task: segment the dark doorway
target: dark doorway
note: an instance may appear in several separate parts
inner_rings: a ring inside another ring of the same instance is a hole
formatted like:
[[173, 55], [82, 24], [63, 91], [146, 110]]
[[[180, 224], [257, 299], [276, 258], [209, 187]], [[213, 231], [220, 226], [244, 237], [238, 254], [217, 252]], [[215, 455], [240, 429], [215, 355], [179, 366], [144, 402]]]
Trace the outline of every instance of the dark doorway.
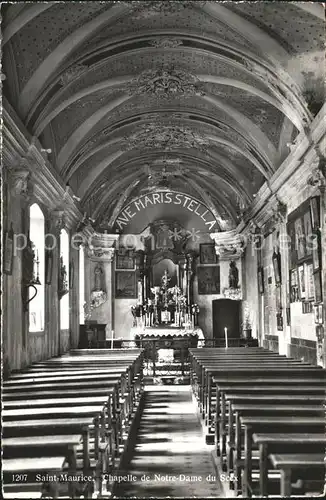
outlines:
[[224, 338], [224, 328], [227, 327], [228, 331], [228, 338], [240, 338], [240, 301], [238, 301], [227, 299], [222, 299], [220, 300], [213, 300], [213, 337], [217, 339]]

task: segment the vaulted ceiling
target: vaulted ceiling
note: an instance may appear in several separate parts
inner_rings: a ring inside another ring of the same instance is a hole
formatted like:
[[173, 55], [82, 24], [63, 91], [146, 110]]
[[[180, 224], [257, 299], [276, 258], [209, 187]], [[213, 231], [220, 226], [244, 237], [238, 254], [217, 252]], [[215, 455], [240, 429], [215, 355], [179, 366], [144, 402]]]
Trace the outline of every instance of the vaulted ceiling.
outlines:
[[122, 206], [135, 197], [159, 188], [174, 189], [195, 196], [217, 212], [223, 229], [236, 226], [243, 209], [249, 206], [262, 184], [273, 176], [290, 151], [289, 147], [301, 131], [306, 130], [324, 102], [324, 44], [325, 38], [324, 7], [320, 3], [258, 2], [153, 1], [20, 3], [3, 5], [3, 93], [32, 135], [38, 137], [44, 149], [51, 149], [49, 159], [80, 200], [83, 210], [96, 220], [96, 227], [107, 229]]

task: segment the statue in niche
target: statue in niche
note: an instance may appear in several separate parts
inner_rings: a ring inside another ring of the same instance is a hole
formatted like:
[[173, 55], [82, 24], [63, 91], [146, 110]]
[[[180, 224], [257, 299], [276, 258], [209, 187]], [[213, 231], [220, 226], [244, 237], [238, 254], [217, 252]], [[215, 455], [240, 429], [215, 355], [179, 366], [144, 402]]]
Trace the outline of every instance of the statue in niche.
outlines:
[[160, 228], [158, 233], [157, 234], [156, 245], [157, 249], [164, 249], [162, 250], [174, 249], [174, 246], [172, 236], [173, 233], [170, 230], [168, 226], [164, 224]]
[[92, 308], [96, 308], [103, 304], [107, 299], [107, 295], [102, 286], [102, 278], [103, 272], [102, 268], [98, 265], [97, 265], [94, 270], [95, 282], [95, 287], [91, 293], [91, 304]]
[[234, 289], [239, 287], [239, 272], [235, 262], [233, 261], [230, 262], [229, 275], [229, 287]]
[[98, 291], [102, 290], [102, 277], [103, 273], [102, 269], [98, 264], [94, 270], [95, 280], [95, 286], [94, 291]]

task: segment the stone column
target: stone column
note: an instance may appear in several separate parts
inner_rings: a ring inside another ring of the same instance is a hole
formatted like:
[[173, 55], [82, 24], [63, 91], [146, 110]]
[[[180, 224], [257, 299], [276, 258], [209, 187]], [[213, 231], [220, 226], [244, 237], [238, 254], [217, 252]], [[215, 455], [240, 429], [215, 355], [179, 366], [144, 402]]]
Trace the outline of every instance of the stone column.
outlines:
[[[115, 243], [120, 235], [115, 235], [95, 233], [92, 237], [91, 242], [86, 249], [85, 264], [85, 274], [87, 286], [86, 290], [87, 304], [92, 304], [91, 320], [95, 320], [99, 323], [106, 324], [106, 340], [112, 339], [112, 332], [114, 329], [114, 268], [113, 268], [115, 252]], [[103, 274], [102, 284], [103, 290], [96, 290], [95, 281], [95, 269], [100, 267]]]

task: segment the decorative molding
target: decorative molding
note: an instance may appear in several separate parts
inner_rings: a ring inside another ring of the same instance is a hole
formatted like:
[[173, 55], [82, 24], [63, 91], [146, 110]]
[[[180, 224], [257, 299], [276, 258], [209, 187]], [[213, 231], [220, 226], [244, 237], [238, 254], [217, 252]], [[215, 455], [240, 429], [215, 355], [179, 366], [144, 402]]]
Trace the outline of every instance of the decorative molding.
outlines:
[[143, 125], [137, 133], [124, 139], [124, 149], [128, 151], [133, 149], [146, 148], [151, 150], [156, 149], [160, 149], [165, 151], [169, 151], [178, 148], [195, 148], [207, 154], [207, 150], [210, 145], [209, 140], [195, 132], [190, 127], [175, 125], [167, 125], [159, 121], [158, 122]]
[[59, 232], [65, 227], [66, 223], [65, 215], [65, 211], [63, 210], [55, 210], [54, 212], [53, 210], [50, 217], [53, 227]]
[[197, 77], [186, 71], [175, 69], [173, 65], [168, 64], [156, 69], [146, 70], [129, 82], [123, 89], [130, 95], [147, 95], [156, 97], [160, 99], [168, 99], [177, 96], [201, 96], [205, 94], [204, 89], [204, 85]]
[[241, 288], [224, 288], [223, 291], [223, 296], [226, 298], [233, 300], [242, 300], [242, 293]]
[[100, 306], [107, 301], [107, 294], [105, 291], [101, 290], [95, 290], [91, 292], [90, 296], [92, 307], [92, 308], [96, 308]]
[[124, 1], [118, 2], [124, 4], [130, 8], [131, 7], [133, 11], [132, 17], [135, 19], [147, 19], [152, 17], [158, 14], [172, 14], [177, 12], [190, 6], [195, 5], [203, 6], [207, 2], [203, 1], [157, 1], [143, 1], [141, 2], [132, 0], [130, 1]]
[[78, 63], [66, 69], [62, 75], [60, 76], [59, 81], [60, 85], [64, 87], [65, 86], [71, 83], [74, 79], [78, 77], [88, 69], [88, 66], [84, 65], [85, 64]]
[[[33, 185], [33, 199], [47, 207], [49, 211], [58, 210], [58, 200], [63, 200], [65, 191], [64, 183], [60, 175], [47, 158], [45, 158], [46, 153], [42, 152], [42, 146], [37, 137], [29, 135], [23, 125], [19, 121], [11, 107], [3, 96], [3, 109], [2, 107], [3, 121], [2, 134], [3, 138], [2, 151], [8, 175], [16, 170], [27, 170], [30, 172]], [[74, 200], [68, 193], [65, 200], [64, 207], [67, 227], [71, 228], [78, 223], [82, 216], [81, 212], [76, 205]]]
[[277, 205], [275, 209], [273, 211], [272, 219], [275, 224], [279, 224], [283, 223], [286, 219], [287, 215], [287, 205], [279, 200], [277, 200]]
[[86, 250], [88, 257], [94, 260], [98, 260], [110, 262], [113, 260], [115, 253], [115, 243], [118, 239], [120, 235], [116, 235], [105, 233], [94, 233], [91, 238], [87, 246], [86, 245]]
[[183, 41], [181, 39], [175, 38], [161, 37], [153, 40], [150, 40], [149, 43], [150, 45], [156, 48], [176, 48], [182, 45], [183, 45]]
[[243, 237], [236, 232], [236, 230], [229, 231], [209, 234], [211, 238], [215, 243], [215, 250], [217, 255], [219, 256], [220, 260], [233, 260], [241, 257], [244, 251], [245, 247], [245, 242]]
[[28, 169], [22, 168], [19, 168], [10, 170], [10, 175], [12, 186], [12, 193], [14, 196], [18, 196], [22, 198], [26, 201], [30, 200], [33, 193], [33, 187], [31, 181], [31, 173]]
[[307, 183], [308, 185], [319, 188], [320, 190], [324, 190], [326, 186], [326, 162], [325, 158], [320, 158], [319, 161], [317, 168], [314, 169], [312, 175], [308, 178]]

